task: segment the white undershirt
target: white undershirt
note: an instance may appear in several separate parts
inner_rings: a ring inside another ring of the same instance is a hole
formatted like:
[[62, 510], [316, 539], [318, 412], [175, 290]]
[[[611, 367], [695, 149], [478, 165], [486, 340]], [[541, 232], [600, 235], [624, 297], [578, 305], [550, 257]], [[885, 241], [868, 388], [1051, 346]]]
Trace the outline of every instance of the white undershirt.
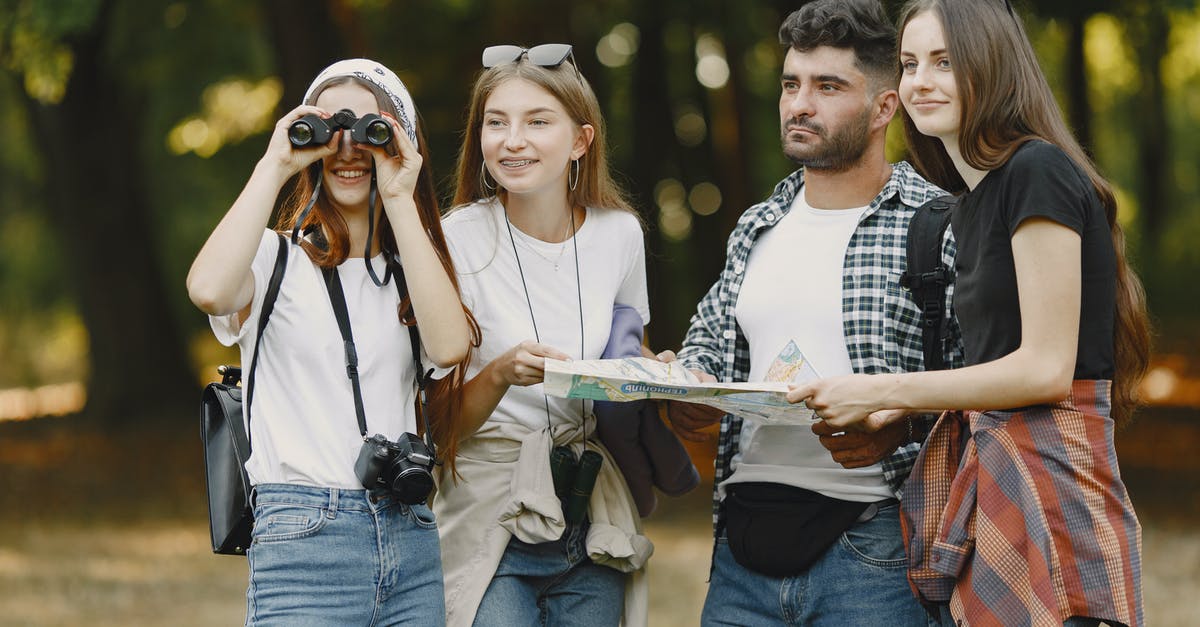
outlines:
[[[250, 429], [252, 454], [245, 466], [252, 484], [289, 483], [319, 487], [362, 489], [354, 473], [354, 464], [362, 445], [351, 385], [346, 373], [343, 344], [321, 271], [298, 246], [289, 244], [287, 265], [275, 305], [263, 337], [257, 369]], [[416, 432], [413, 360], [409, 334], [398, 318], [399, 295], [394, 285], [375, 286], [361, 257], [351, 257], [338, 267], [359, 361], [358, 367], [368, 435], [381, 434], [394, 441], [404, 432]], [[266, 230], [251, 266], [255, 287], [251, 311], [244, 325], [238, 325], [237, 314], [209, 317], [216, 339], [226, 345], [239, 344], [245, 376], [249, 374], [259, 316], [279, 245], [275, 232]], [[371, 260], [378, 276], [384, 276], [384, 256], [379, 254]]]
[[[761, 381], [772, 362], [789, 341], [794, 341], [822, 378], [853, 373], [843, 331], [842, 298], [843, 262], [849, 241], [867, 207], [833, 210], [815, 209], [808, 205], [802, 187], [788, 213], [759, 237], [749, 256], [736, 307], [736, 319], [749, 343], [751, 366], [749, 381]], [[739, 452], [732, 460], [733, 475], [724, 483], [771, 482], [805, 488], [842, 500], [867, 502], [895, 496], [885, 481], [880, 464], [858, 469], [844, 469], [819, 442], [808, 426], [760, 426], [746, 419], [741, 432]]]

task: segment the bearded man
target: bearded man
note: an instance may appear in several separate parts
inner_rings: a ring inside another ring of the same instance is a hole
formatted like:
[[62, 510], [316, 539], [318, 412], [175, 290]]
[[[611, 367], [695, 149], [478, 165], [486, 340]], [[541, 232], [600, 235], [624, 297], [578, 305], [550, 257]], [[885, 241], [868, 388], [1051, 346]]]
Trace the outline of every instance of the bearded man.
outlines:
[[[944, 193], [921, 177], [906, 163], [889, 164], [885, 154], [886, 129], [898, 108], [895, 30], [877, 0], [816, 0], [788, 16], [779, 31], [786, 48], [779, 105], [783, 154], [801, 167], [777, 185], [771, 198], [746, 210], [730, 237], [724, 271], [699, 305], [677, 359], [704, 380], [763, 381], [780, 351], [799, 349], [821, 376], [922, 370], [923, 362], [919, 309], [898, 281], [905, 269], [907, 227], [916, 207]], [[703, 439], [696, 430], [721, 421], [714, 496], [715, 547], [710, 585], [702, 617], [703, 625], [925, 625], [928, 617], [908, 588], [897, 498], [921, 444], [925, 417], [911, 416], [877, 432], [835, 433], [822, 422], [806, 425], [760, 425], [698, 404], [670, 402], [667, 415], [682, 438]], [[952, 321], [944, 363], [952, 367], [962, 363], [957, 329]], [[943, 260], [953, 268], [953, 240], [943, 243]]]

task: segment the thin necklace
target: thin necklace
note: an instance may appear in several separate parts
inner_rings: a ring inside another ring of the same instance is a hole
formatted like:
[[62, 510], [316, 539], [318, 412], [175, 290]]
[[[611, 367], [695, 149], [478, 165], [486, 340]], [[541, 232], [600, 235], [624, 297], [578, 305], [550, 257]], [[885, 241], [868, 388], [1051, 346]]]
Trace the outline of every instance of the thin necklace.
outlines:
[[[542, 253], [534, 242], [526, 242], [523, 238], [522, 242], [527, 249], [531, 251], [536, 255], [552, 265], [555, 272], [559, 271], [559, 264], [564, 253], [567, 244], [575, 235], [574, 228], [573, 209], [567, 226], [567, 230], [561, 243], [559, 249], [558, 254], [553, 258], [547, 256]], [[533, 237], [525, 234], [528, 237]]]
[[[580, 327], [580, 359], [585, 357], [584, 326], [582, 303], [582, 291], [580, 278], [578, 246], [574, 235], [575, 231], [574, 214], [573, 207], [570, 212], [571, 241], [574, 247], [575, 269], [577, 288], [577, 297]], [[507, 208], [502, 205], [510, 240], [516, 261], [535, 335], [535, 341], [541, 343], [535, 316], [523, 271], [523, 267], [518, 253], [511, 223], [508, 217]], [[585, 452], [588, 447], [585, 411], [587, 402], [581, 398], [581, 418], [583, 429], [583, 441]], [[543, 394], [548, 429], [552, 427], [551, 418], [547, 396]]]

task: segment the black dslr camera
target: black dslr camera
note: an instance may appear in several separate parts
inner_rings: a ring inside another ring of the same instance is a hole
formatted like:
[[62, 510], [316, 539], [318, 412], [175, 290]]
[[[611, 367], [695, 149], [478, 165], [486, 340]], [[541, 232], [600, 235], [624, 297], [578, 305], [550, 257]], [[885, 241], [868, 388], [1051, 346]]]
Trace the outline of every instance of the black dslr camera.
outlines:
[[402, 503], [410, 505], [424, 503], [432, 490], [434, 483], [431, 471], [435, 463], [434, 455], [426, 444], [415, 434], [405, 432], [397, 442], [392, 442], [380, 433], [365, 440], [355, 464], [355, 474], [366, 489], [385, 487]]
[[369, 113], [358, 119], [350, 109], [343, 109], [326, 119], [310, 113], [291, 123], [288, 130], [288, 137], [291, 144], [298, 148], [326, 145], [334, 132], [341, 129], [348, 129], [353, 142], [382, 146], [392, 143], [393, 135], [391, 125], [377, 114]]

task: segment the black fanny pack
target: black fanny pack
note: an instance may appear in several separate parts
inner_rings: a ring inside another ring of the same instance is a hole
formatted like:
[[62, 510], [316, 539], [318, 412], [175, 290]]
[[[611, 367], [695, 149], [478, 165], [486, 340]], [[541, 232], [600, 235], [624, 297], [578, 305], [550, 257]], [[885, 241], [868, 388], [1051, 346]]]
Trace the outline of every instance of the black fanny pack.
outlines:
[[724, 502], [726, 535], [732, 555], [741, 566], [762, 574], [775, 577], [794, 576], [806, 570], [847, 529], [855, 523], [871, 504], [839, 500], [810, 490], [776, 483], [739, 483], [727, 486]]

